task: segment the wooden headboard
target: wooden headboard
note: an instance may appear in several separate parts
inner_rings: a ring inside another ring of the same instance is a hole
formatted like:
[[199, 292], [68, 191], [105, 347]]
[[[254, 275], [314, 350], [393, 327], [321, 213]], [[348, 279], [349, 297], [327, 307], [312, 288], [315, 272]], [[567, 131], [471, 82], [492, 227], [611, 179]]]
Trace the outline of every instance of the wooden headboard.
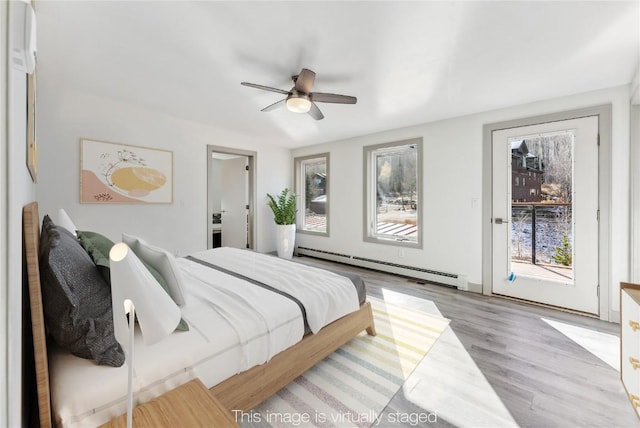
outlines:
[[39, 422], [41, 427], [50, 428], [52, 424], [48, 362], [44, 315], [43, 309], [38, 254], [39, 256], [40, 224], [37, 202], [33, 202], [23, 207], [23, 237], [26, 265], [30, 305], [32, 330], [35, 360], [35, 367], [37, 394]]

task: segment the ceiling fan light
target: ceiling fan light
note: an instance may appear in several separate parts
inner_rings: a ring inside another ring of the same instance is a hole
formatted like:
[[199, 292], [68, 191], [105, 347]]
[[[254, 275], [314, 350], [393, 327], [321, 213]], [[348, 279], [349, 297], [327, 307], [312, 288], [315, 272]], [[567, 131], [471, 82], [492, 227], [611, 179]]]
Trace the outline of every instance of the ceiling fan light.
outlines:
[[286, 103], [288, 110], [298, 113], [308, 113], [311, 107], [311, 102], [309, 99], [300, 97], [293, 97], [288, 99], [287, 99]]

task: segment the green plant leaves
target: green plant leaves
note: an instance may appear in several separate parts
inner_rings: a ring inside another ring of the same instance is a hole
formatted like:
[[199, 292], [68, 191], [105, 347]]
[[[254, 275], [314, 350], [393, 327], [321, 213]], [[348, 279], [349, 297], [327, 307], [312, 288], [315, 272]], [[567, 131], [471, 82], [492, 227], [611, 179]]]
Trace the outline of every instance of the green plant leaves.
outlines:
[[559, 264], [566, 266], [572, 266], [572, 252], [568, 236], [565, 233], [562, 238], [561, 246], [555, 247], [555, 254], [551, 257], [553, 261]]
[[297, 195], [285, 188], [277, 198], [270, 194], [267, 194], [269, 208], [270, 207], [274, 214], [274, 220], [276, 224], [280, 225], [295, 224], [297, 209]]

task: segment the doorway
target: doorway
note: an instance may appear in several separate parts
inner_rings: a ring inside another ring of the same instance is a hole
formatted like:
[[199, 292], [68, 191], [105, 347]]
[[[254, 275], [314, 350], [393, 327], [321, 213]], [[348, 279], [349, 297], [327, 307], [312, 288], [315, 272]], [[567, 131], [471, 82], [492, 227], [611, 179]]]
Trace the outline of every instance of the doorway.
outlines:
[[492, 293], [498, 294], [594, 314], [599, 314], [598, 281], [598, 116], [493, 131], [493, 268]]
[[484, 215], [483, 294], [500, 295], [594, 315], [607, 321], [611, 315], [609, 309], [610, 289], [599, 285], [608, 283], [608, 208], [610, 204], [608, 196], [611, 110], [610, 105], [484, 126], [484, 163], [490, 167], [484, 179]]
[[256, 153], [237, 149], [208, 145], [207, 150], [208, 167], [207, 174], [207, 248], [214, 248], [223, 246], [239, 248], [255, 248], [255, 221], [253, 208], [255, 204], [255, 165]]

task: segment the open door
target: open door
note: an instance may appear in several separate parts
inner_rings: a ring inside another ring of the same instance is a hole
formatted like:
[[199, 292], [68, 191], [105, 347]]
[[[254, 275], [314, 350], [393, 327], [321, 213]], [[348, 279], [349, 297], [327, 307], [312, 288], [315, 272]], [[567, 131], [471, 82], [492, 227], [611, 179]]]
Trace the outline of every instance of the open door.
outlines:
[[249, 248], [248, 223], [249, 201], [248, 199], [249, 195], [248, 188], [249, 182], [248, 177], [249, 169], [247, 156], [236, 156], [238, 157], [224, 160], [220, 162], [222, 172], [221, 183], [222, 181], [221, 196], [221, 218], [221, 245], [226, 247], [243, 248]]

